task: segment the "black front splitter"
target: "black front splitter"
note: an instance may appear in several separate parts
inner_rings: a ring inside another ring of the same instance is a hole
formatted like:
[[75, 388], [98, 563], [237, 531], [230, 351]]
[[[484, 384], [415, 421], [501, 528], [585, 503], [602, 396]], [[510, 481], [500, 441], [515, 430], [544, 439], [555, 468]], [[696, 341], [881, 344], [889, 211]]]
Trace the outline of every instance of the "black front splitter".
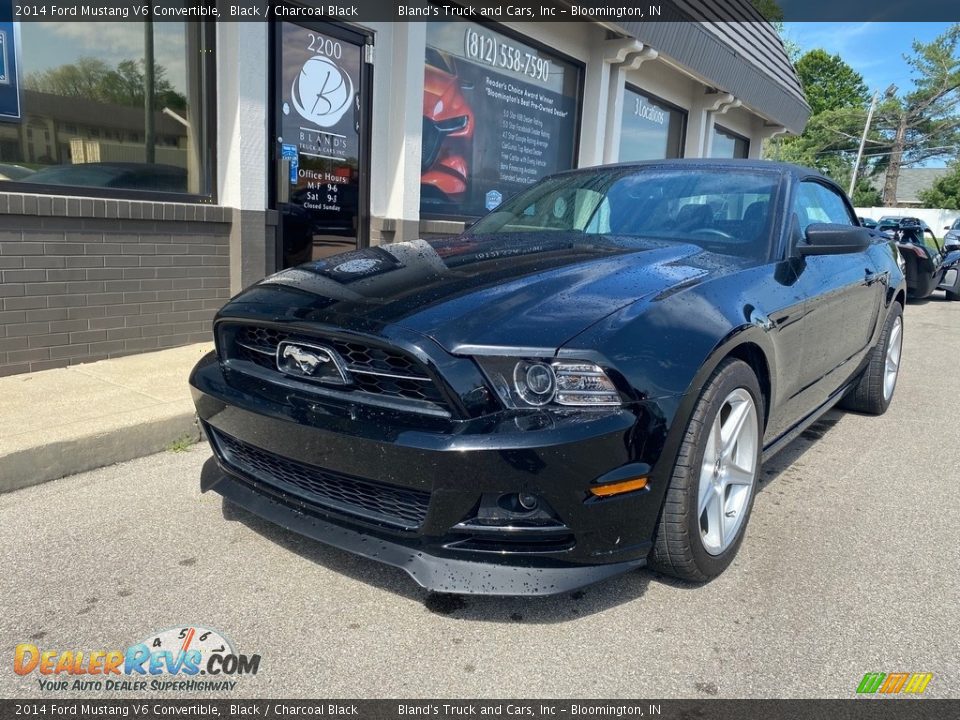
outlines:
[[483, 562], [435, 556], [302, 513], [255, 490], [221, 469], [212, 456], [201, 470], [201, 488], [204, 492], [212, 489], [225, 498], [268, 521], [331, 546], [405, 570], [420, 586], [430, 591], [455, 594], [510, 596], [546, 596], [567, 592], [645, 566], [645, 559], [598, 565], [551, 567], [532, 567]]

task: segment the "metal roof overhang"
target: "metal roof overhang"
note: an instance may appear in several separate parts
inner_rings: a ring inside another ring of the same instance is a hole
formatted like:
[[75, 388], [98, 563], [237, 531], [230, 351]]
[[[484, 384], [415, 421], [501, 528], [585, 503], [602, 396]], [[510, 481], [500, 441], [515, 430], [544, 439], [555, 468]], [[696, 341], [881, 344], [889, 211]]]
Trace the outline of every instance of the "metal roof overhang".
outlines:
[[[717, 90], [731, 93], [745, 105], [771, 122], [797, 134], [802, 133], [810, 114], [798, 77], [775, 30], [744, 0], [677, 0], [675, 4], [662, 6], [663, 14], [654, 22], [594, 18], [607, 28], [638, 40], [658, 51], [662, 59], [675, 63]], [[750, 17], [750, 21], [732, 19]]]

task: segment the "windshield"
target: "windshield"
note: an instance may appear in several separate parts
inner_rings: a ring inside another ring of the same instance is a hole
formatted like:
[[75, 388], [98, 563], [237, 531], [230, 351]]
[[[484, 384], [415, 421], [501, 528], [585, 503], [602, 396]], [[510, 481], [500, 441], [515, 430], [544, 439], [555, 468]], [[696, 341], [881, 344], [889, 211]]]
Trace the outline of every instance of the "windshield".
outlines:
[[771, 205], [779, 180], [778, 172], [758, 170], [736, 170], [726, 166], [692, 168], [654, 166], [570, 174], [545, 179], [478, 221], [468, 234], [572, 232], [623, 237], [641, 237], [696, 244], [710, 251], [761, 259], [767, 258], [770, 246]]

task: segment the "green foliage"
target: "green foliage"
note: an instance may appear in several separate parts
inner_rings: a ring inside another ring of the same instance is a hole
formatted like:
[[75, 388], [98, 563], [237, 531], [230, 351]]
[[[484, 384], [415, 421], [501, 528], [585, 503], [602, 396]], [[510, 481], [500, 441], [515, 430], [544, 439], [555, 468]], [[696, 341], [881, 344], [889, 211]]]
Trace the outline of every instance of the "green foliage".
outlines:
[[772, 152], [773, 158], [814, 168], [829, 176], [846, 187], [852, 168], [852, 160], [856, 153], [865, 120], [866, 112], [863, 108], [847, 107], [824, 111], [811, 117], [803, 134], [778, 140]]
[[812, 114], [802, 135], [777, 140], [768, 154], [778, 159], [814, 168], [827, 175], [845, 187], [848, 185], [852, 166], [866, 119], [867, 89], [862, 77], [837, 55], [831, 55], [817, 48], [802, 55], [796, 63], [797, 72], [812, 110]]
[[780, 21], [784, 20], [784, 14], [776, 0], [750, 0], [752, 6], [767, 20], [771, 22]]
[[869, 99], [867, 87], [862, 76], [843, 60], [838, 54], [830, 55], [823, 49], [814, 49], [801, 56], [795, 66], [813, 115], [817, 115], [828, 110], [852, 107], [865, 107]]
[[926, 207], [954, 210], [960, 210], [960, 162], [952, 164], [950, 173], [941, 177], [929, 188], [920, 192], [919, 197]]
[[[869, 178], [860, 177], [857, 182], [851, 199], [855, 207], [877, 207], [882, 205], [882, 196], [880, 191], [872, 186]], [[849, 173], [846, 181], [849, 182]]]
[[[143, 107], [145, 100], [145, 76], [143, 60], [123, 60], [114, 69], [98, 58], [84, 57], [71, 64], [63, 65], [27, 75], [23, 85], [28, 89], [64, 97], [81, 97], [104, 103]], [[166, 70], [160, 65], [154, 65], [154, 96], [157, 110], [167, 107], [181, 112], [186, 109], [186, 98], [176, 90], [166, 77]]]
[[193, 445], [197, 443], [197, 439], [188, 435], [185, 435], [170, 443], [166, 448], [168, 452], [177, 453], [187, 452]]

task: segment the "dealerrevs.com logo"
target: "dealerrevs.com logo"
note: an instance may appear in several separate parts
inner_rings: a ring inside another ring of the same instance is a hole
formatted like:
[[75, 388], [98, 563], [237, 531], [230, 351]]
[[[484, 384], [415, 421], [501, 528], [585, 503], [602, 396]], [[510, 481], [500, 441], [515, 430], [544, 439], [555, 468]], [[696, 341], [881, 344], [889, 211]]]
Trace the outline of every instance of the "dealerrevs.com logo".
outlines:
[[258, 674], [261, 657], [257, 654], [247, 655], [235, 652], [231, 643], [219, 632], [198, 626], [187, 626], [160, 631], [123, 650], [44, 649], [29, 643], [17, 644], [14, 653], [14, 672], [21, 676], [36, 676], [40, 690], [46, 692], [71, 691], [232, 691], [237, 685], [239, 676]]

